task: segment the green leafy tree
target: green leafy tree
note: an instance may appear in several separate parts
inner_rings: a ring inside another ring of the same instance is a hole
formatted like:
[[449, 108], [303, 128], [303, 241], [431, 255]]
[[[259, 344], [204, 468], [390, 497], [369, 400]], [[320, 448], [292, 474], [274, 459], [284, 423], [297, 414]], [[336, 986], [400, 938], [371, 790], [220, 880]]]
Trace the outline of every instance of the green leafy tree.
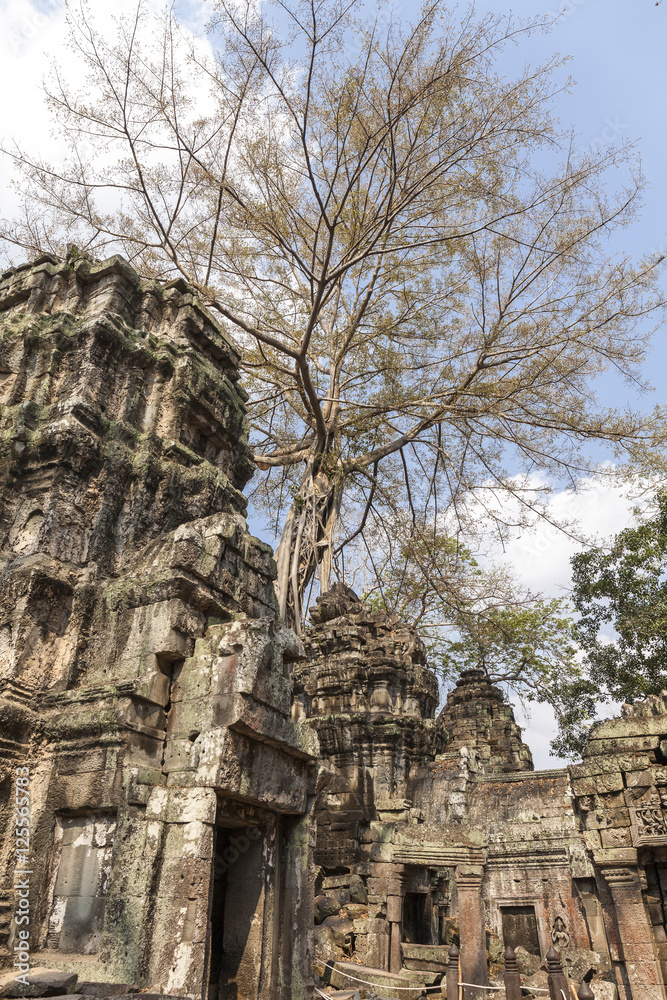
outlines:
[[598, 697], [596, 685], [588, 675], [578, 653], [575, 627], [568, 602], [558, 599], [535, 599], [525, 606], [494, 608], [473, 618], [472, 627], [464, 625], [459, 638], [448, 643], [445, 652], [445, 661], [451, 669], [459, 670], [474, 667], [484, 670], [490, 680], [502, 687], [505, 692], [529, 703], [546, 703], [552, 708], [558, 727], [557, 735], [551, 742], [551, 752], [559, 756], [573, 758], [581, 755], [591, 723], [597, 713]]
[[661, 491], [656, 498], [652, 516], [635, 526], [627, 528], [616, 536], [610, 547], [597, 547], [575, 555], [572, 559], [573, 571], [573, 603], [579, 615], [576, 632], [577, 640], [585, 652], [588, 673], [601, 699], [631, 703], [667, 688], [667, 492]]
[[459, 627], [461, 636], [444, 644], [444, 663], [451, 673], [457, 674], [462, 670], [476, 668], [482, 670], [491, 681], [529, 701], [550, 702], [558, 709], [559, 682], [564, 676], [574, 680], [579, 674], [572, 632], [573, 623], [567, 612], [566, 602], [558, 599], [544, 600], [534, 599], [521, 605], [492, 607], [470, 616]]
[[576, 672], [557, 678], [553, 693], [559, 705], [559, 733], [551, 748], [564, 756], [580, 754], [601, 707], [612, 702], [633, 702], [667, 688], [667, 491], [661, 491], [636, 525], [620, 532], [609, 545], [591, 548], [572, 556], [573, 578], [572, 603], [578, 616], [571, 635], [585, 657]]
[[[558, 599], [546, 600], [522, 587], [506, 568], [480, 563], [458, 539], [422, 524], [416, 533], [403, 528], [403, 542], [392, 549], [388, 542], [384, 548], [384, 560], [377, 559], [381, 545], [375, 545], [375, 582], [364, 596], [376, 606], [394, 612], [417, 626], [427, 646], [430, 665], [435, 668], [447, 690], [464, 669], [478, 668], [509, 697], [517, 697], [525, 703], [546, 703], [551, 706], [560, 729], [553, 749], [569, 757], [580, 748], [575, 738], [579, 725], [595, 714], [595, 702], [577, 650], [569, 602]], [[394, 541], [401, 537], [401, 525], [392, 525], [388, 533]]]

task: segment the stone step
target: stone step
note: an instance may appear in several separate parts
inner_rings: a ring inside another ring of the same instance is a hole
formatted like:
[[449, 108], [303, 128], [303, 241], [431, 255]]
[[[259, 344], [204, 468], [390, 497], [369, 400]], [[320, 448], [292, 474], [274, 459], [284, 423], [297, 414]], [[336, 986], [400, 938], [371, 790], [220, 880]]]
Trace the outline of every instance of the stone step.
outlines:
[[139, 993], [140, 987], [132, 984], [122, 983], [113, 983], [93, 981], [79, 981], [77, 984], [77, 993], [87, 997], [106, 998]]
[[26, 977], [26, 982], [18, 982], [16, 978], [17, 972], [13, 971], [0, 975], [0, 995], [10, 998], [33, 997], [54, 997], [64, 995], [69, 988], [74, 988], [78, 977], [75, 973], [68, 973], [58, 969], [41, 967], [31, 968]]
[[[420, 972], [414, 980], [415, 973], [391, 973], [374, 968], [341, 961], [335, 963], [331, 973], [331, 985], [339, 990], [355, 988], [370, 987], [387, 1000], [408, 1000], [419, 997], [419, 988], [424, 985], [432, 985], [431, 973], [426, 973], [424, 977]], [[438, 996], [437, 992], [430, 990], [430, 996]], [[414, 992], [405, 990], [412, 987], [416, 987]], [[347, 976], [354, 977], [354, 981], [348, 978]]]
[[426, 985], [431, 985], [440, 981], [441, 978], [444, 978], [444, 972], [440, 969], [436, 971], [432, 970], [420, 969], [419, 970], [409, 969], [404, 966], [401, 971], [401, 976], [409, 981]]

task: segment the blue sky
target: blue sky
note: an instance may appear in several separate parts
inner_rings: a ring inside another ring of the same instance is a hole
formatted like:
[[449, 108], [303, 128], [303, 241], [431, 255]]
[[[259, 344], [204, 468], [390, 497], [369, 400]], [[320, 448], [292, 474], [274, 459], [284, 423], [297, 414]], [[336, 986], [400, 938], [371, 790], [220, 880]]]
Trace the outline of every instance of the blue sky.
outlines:
[[[511, 4], [486, 0], [477, 9], [505, 15], [509, 10], [518, 17], [561, 16], [549, 33], [536, 33], [506, 54], [505, 65], [519, 67], [526, 61], [538, 62], [550, 57], [555, 51], [572, 58], [560, 77], [572, 76], [576, 85], [558, 100], [558, 115], [563, 125], [572, 125], [581, 135], [581, 144], [586, 147], [615, 137], [633, 142], [640, 157], [647, 182], [644, 207], [638, 220], [623, 236], [623, 245], [635, 255], [667, 247], [667, 114], [664, 107], [667, 90], [667, 60], [664, 55], [667, 36], [667, 3], [655, 7], [655, 0], [565, 0], [560, 4], [546, 0], [516, 0]], [[646, 371], [657, 392], [643, 399], [643, 406], [664, 402], [667, 386], [667, 351], [664, 334], [657, 339]], [[638, 402], [627, 389], [610, 380], [605, 386], [604, 401], [610, 403]]]
[[[526, 62], [535, 63], [550, 58], [555, 51], [572, 57], [560, 78], [574, 77], [576, 86], [558, 99], [557, 112], [563, 126], [572, 126], [579, 134], [581, 147], [616, 139], [634, 142], [648, 182], [643, 210], [635, 225], [624, 233], [622, 246], [636, 255], [667, 247], [667, 138], [665, 102], [667, 91], [667, 0], [657, 7], [654, 0], [522, 0], [511, 3], [488, 0], [477, 4], [477, 13], [513, 14], [519, 17], [545, 16], [550, 19], [563, 12], [550, 33], [537, 32], [506, 50], [501, 66], [509, 76], [519, 71]], [[71, 57], [64, 46], [64, 3], [60, 0], [0, 0], [0, 88], [5, 97], [1, 129], [4, 140], [16, 138], [49, 158], [58, 147], [42, 102], [40, 83], [54, 57], [66, 68]], [[517, 539], [498, 557], [510, 562], [524, 583], [551, 594], [562, 594], [569, 583], [569, 557], [575, 546], [543, 525]], [[627, 525], [632, 501], [617, 491], [591, 482], [579, 498], [562, 491], [553, 496], [554, 511], [575, 506], [584, 528], [605, 537]], [[646, 371], [656, 390], [641, 398], [612, 378], [604, 379], [600, 392], [603, 404], [650, 407], [667, 401], [667, 347], [664, 334], [658, 335]], [[556, 764], [548, 758], [548, 743], [554, 726], [547, 709], [536, 708], [526, 734], [539, 768]], [[190, 30], [201, 30], [211, 4], [205, 0], [176, 4]], [[0, 158], [0, 214], [10, 214], [15, 199], [8, 187], [11, 171]], [[111, 14], [133, 11], [136, 0], [114, 0], [113, 9], [93, 2], [94, 17], [107, 22]], [[414, 7], [405, 0], [392, 0], [388, 6], [398, 17], [409, 17]], [[149, 6], [162, 9], [162, 0], [148, 0]]]

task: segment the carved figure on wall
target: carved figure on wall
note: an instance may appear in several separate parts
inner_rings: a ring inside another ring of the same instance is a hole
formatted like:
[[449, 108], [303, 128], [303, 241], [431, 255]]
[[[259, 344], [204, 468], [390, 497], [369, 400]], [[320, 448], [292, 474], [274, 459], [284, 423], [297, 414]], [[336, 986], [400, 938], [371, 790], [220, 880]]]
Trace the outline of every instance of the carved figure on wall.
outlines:
[[650, 805], [635, 809], [637, 828], [637, 832], [640, 837], [658, 837], [667, 835], [667, 830], [663, 813], [661, 807], [655, 803]]
[[388, 681], [379, 681], [373, 691], [370, 699], [371, 711], [380, 712], [391, 712], [393, 704], [391, 695], [388, 689]]
[[560, 949], [563, 949], [568, 947], [570, 943], [570, 936], [565, 921], [561, 916], [557, 916], [554, 920], [552, 929], [551, 938], [554, 945]]
[[350, 702], [350, 708], [352, 712], [364, 712], [368, 710], [368, 706], [365, 692], [359, 687], [352, 691]]
[[295, 698], [292, 705], [291, 714], [293, 720], [299, 722], [306, 719], [308, 715], [307, 711], [305, 695], [301, 694]]

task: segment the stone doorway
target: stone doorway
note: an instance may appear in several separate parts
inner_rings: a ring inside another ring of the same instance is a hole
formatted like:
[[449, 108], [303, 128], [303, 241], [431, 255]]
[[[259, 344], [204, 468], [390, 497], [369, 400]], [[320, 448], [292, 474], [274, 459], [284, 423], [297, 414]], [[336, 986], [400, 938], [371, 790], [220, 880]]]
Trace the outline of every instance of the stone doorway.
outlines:
[[646, 851], [644, 862], [644, 868], [646, 879], [645, 897], [651, 923], [656, 954], [660, 967], [663, 983], [667, 984], [667, 861], [667, 848], [659, 847], [650, 852]]
[[428, 892], [410, 892], [405, 895], [404, 903], [403, 926], [403, 941], [407, 943], [425, 945], [429, 945], [440, 942], [434, 941], [433, 932], [433, 916], [432, 895]]
[[210, 931], [210, 954], [208, 1000], [256, 1000], [261, 995], [259, 977], [262, 964], [262, 944], [264, 924], [265, 890], [264, 832], [260, 826], [238, 827], [217, 826], [216, 830]]
[[515, 949], [520, 946], [526, 949], [529, 954], [540, 956], [539, 938], [536, 915], [534, 906], [530, 905], [501, 907], [502, 931], [504, 945]]

